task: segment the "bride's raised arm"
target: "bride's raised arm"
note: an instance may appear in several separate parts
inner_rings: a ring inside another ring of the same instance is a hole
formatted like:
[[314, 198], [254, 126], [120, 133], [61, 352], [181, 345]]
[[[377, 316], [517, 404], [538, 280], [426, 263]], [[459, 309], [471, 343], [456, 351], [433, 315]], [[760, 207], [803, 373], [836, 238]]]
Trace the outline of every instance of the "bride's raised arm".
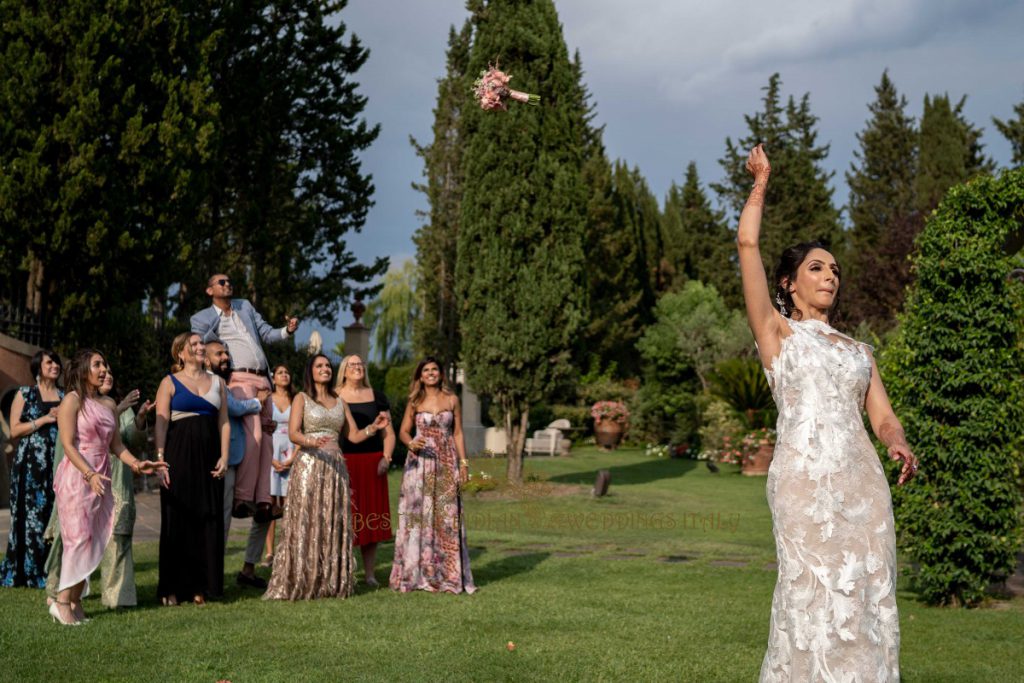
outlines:
[[773, 306], [759, 247], [760, 227], [771, 166], [761, 144], [750, 150], [745, 168], [754, 176], [754, 184], [740, 217], [737, 238], [738, 252], [743, 292], [749, 325], [757, 343], [762, 362], [767, 367], [773, 358], [779, 353], [781, 340], [781, 316]]

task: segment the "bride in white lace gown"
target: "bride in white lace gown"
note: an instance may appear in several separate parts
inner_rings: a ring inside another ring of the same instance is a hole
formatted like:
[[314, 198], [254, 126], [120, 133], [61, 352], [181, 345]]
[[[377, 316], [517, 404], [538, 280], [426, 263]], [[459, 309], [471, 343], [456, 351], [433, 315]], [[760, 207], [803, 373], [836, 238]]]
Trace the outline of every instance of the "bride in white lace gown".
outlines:
[[771, 167], [761, 145], [751, 151], [746, 165], [756, 181], [740, 219], [737, 241], [747, 313], [779, 412], [777, 444], [766, 486], [778, 556], [778, 577], [772, 603], [769, 643], [760, 673], [760, 681], [834, 681], [838, 683], [899, 681], [899, 626], [895, 596], [896, 554], [892, 506], [888, 483], [860, 415], [866, 409], [874, 434], [888, 447], [890, 458], [903, 460], [899, 485], [912, 478], [918, 466], [886, 395], [870, 348], [836, 331], [827, 323], [839, 293], [840, 272], [833, 256], [818, 243], [806, 243], [786, 249], [774, 277], [776, 311], [770, 297], [758, 245], [761, 217]]

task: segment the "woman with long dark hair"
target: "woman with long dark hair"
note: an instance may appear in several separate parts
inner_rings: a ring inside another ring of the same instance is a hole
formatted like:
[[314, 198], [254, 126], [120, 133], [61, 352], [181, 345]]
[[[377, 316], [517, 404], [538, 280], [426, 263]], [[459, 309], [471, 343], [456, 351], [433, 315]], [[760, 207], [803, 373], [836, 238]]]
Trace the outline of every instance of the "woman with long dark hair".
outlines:
[[737, 239], [747, 317], [779, 411], [776, 447], [766, 486], [778, 556], [778, 576], [772, 604], [769, 643], [761, 668], [761, 681], [857, 680], [890, 681], [899, 680], [899, 627], [896, 603], [896, 556], [893, 514], [889, 486], [861, 415], [866, 410], [874, 433], [888, 449], [889, 456], [903, 462], [899, 485], [911, 479], [919, 467], [889, 402], [870, 348], [835, 330], [830, 323], [838, 297], [841, 271], [833, 255], [817, 242], [798, 244], [783, 252], [769, 291], [759, 249], [760, 224], [771, 167], [761, 145], [751, 150], [746, 166], [754, 177], [754, 187], [740, 217]]
[[34, 385], [20, 387], [12, 402], [9, 422], [12, 439], [20, 439], [11, 470], [10, 498], [11, 520], [5, 557], [0, 565], [0, 586], [41, 588], [45, 586], [46, 576], [45, 567], [49, 546], [43, 535], [53, 507], [53, 462], [58, 433], [57, 423], [58, 407], [65, 394], [58, 383], [62, 369], [60, 357], [51, 350], [40, 350], [30, 360], [31, 372], [36, 381]]
[[353, 533], [348, 473], [339, 442], [342, 436], [352, 443], [362, 443], [388, 424], [388, 417], [382, 413], [365, 429], [358, 428], [348, 407], [333, 389], [333, 370], [329, 357], [316, 353], [308, 361], [304, 375], [304, 391], [296, 395], [292, 402], [288, 435], [298, 449], [289, 479], [288, 501], [283, 522], [284, 535], [275, 553], [272, 575], [264, 598], [292, 600], [332, 597], [346, 598], [354, 591]]
[[65, 456], [53, 476], [63, 549], [57, 599], [50, 607], [50, 616], [66, 626], [85, 621], [84, 613], [74, 614], [72, 604], [79, 605], [88, 587], [88, 578], [99, 565], [113, 531], [114, 513], [114, 495], [104, 482], [110, 482], [111, 464], [109, 454], [113, 452], [137, 474], [155, 472], [167, 473], [168, 464], [138, 460], [122, 444], [113, 400], [100, 394], [108, 369], [104, 356], [99, 351], [84, 349], [76, 353], [69, 370], [66, 395], [61, 403], [58, 418], [60, 436]]
[[226, 387], [223, 379], [205, 370], [205, 346], [199, 334], [186, 332], [178, 335], [172, 342], [173, 371], [161, 381], [157, 392], [155, 439], [158, 460], [166, 460], [173, 472], [162, 481], [160, 549], [158, 594], [165, 605], [175, 605], [188, 598], [200, 606], [208, 598], [217, 598], [223, 595], [224, 555], [223, 479], [228, 467], [230, 432], [227, 410]]
[[398, 513], [399, 523], [390, 582], [391, 588], [402, 592], [424, 590], [432, 592], [471, 593], [476, 590], [470, 569], [460, 488], [469, 478], [461, 422], [461, 408], [458, 399], [448, 387], [437, 358], [427, 357], [417, 365], [410, 387], [409, 399], [398, 435], [409, 451], [403, 475]]

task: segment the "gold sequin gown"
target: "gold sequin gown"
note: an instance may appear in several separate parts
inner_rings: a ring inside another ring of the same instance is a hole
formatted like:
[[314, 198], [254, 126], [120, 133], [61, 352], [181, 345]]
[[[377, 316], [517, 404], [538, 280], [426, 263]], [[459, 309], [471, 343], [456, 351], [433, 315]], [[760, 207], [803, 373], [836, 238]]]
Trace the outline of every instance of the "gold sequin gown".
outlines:
[[328, 409], [304, 394], [303, 433], [312, 440], [326, 435], [332, 440], [321, 449], [301, 448], [291, 469], [286, 510], [283, 522], [283, 538], [276, 549], [272, 576], [263, 599], [301, 600], [330, 597], [344, 598], [354, 593], [354, 565], [349, 476], [337, 439], [345, 421], [344, 403], [339, 399], [333, 408]]

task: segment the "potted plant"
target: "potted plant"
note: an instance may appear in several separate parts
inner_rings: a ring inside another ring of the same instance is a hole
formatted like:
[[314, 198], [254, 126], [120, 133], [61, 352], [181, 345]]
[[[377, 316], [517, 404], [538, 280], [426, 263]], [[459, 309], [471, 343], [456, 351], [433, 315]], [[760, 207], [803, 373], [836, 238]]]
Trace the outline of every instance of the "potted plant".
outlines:
[[743, 476], [760, 476], [767, 475], [772, 461], [776, 437], [776, 433], [774, 429], [766, 427], [762, 427], [749, 432], [743, 439], [741, 469]]
[[598, 401], [591, 407], [591, 415], [594, 419], [595, 440], [600, 447], [610, 450], [616, 448], [620, 443], [629, 419], [629, 412], [625, 404], [619, 401]]
[[738, 452], [743, 474], [749, 476], [766, 475], [774, 453], [775, 430], [770, 428], [777, 416], [772, 394], [760, 363], [756, 358], [745, 357], [726, 360], [719, 364], [711, 377], [712, 394], [724, 401], [738, 414], [743, 422], [746, 433], [741, 442], [734, 451]]

